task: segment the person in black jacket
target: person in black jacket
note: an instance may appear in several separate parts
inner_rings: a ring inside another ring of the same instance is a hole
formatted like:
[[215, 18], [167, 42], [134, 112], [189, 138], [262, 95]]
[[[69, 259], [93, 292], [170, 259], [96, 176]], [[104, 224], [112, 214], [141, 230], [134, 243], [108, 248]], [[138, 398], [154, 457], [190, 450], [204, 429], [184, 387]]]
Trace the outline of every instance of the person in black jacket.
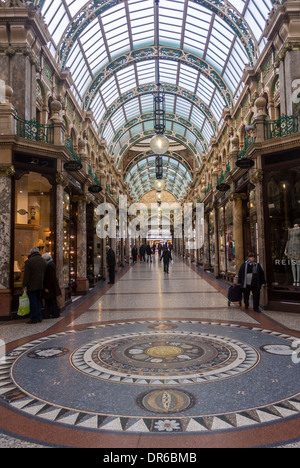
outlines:
[[43, 318], [42, 313], [42, 304], [41, 302], [44, 283], [44, 277], [46, 269], [46, 265], [44, 260], [42, 258], [37, 247], [34, 247], [31, 251], [27, 261], [25, 263], [23, 282], [23, 287], [29, 298], [30, 304], [30, 319], [29, 323], [36, 323], [41, 322]]
[[132, 249], [132, 257], [133, 263], [136, 263], [137, 262], [137, 258], [138, 254], [137, 247], [134, 245]]
[[171, 251], [169, 249], [167, 243], [166, 246], [163, 248], [162, 253], [161, 259], [163, 260], [164, 266], [164, 272], [169, 273], [169, 264], [172, 259]]
[[56, 272], [56, 267], [52, 258], [49, 253], [44, 253], [43, 258], [46, 263], [46, 271], [44, 279], [44, 286], [43, 295], [45, 302], [44, 318], [58, 318], [60, 315], [60, 310], [57, 301], [57, 297], [61, 295], [61, 291], [57, 277]]
[[107, 264], [109, 275], [109, 280], [108, 284], [114, 284], [115, 280], [115, 276], [116, 258], [115, 253], [112, 248], [108, 245], [106, 246], [107, 254]]
[[253, 308], [255, 312], [260, 312], [259, 306], [260, 300], [260, 292], [261, 288], [265, 283], [265, 275], [263, 270], [260, 264], [256, 262], [256, 258], [254, 253], [249, 253], [247, 261], [243, 263], [239, 271], [238, 282], [242, 287], [243, 291], [245, 307], [246, 311], [249, 306], [249, 300], [251, 291], [253, 295]]

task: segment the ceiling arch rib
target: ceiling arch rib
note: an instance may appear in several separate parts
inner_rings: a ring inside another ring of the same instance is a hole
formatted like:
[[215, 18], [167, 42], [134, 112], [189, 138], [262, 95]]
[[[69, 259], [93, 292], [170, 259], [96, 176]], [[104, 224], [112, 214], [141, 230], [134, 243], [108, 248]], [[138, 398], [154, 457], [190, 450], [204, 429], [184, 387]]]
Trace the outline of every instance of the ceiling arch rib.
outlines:
[[[157, 88], [156, 84], [152, 83], [152, 84], [142, 86], [131, 89], [119, 97], [109, 106], [99, 124], [98, 129], [99, 136], [102, 138], [105, 133], [106, 126], [111, 121], [113, 117], [124, 104], [137, 97], [140, 97], [147, 94], [153, 94]], [[210, 109], [200, 97], [184, 88], [177, 86], [169, 85], [166, 83], [161, 83], [161, 89], [169, 94], [173, 94], [184, 99], [199, 110], [208, 121], [215, 136], [218, 131], [219, 127], [217, 118], [215, 117]], [[192, 121], [190, 125], [198, 126], [199, 122]], [[175, 113], [176, 109], [173, 109], [172, 112]], [[192, 110], [189, 111], [192, 117]], [[124, 120], [123, 126], [125, 123], [125, 115]], [[114, 123], [112, 127], [115, 127]]]
[[[141, 199], [143, 195], [152, 190], [154, 182], [156, 179], [156, 173], [155, 156], [150, 156], [141, 160], [130, 169], [125, 179], [133, 194], [136, 199]], [[166, 186], [164, 190], [173, 194], [178, 201], [180, 201], [188, 187], [192, 179], [191, 175], [185, 166], [175, 159], [166, 155], [162, 157], [163, 165], [164, 177], [166, 181]]]
[[[173, 125], [177, 125], [178, 130], [184, 127], [183, 135], [188, 131], [194, 136], [194, 142], [195, 140], [199, 143], [194, 143], [196, 147], [200, 147], [202, 152], [206, 152], [208, 149], [208, 144], [199, 129], [189, 121], [186, 120], [176, 114], [166, 112], [166, 122], [172, 122], [171, 129]], [[113, 138], [109, 142], [107, 139], [108, 150], [111, 155], [115, 154], [116, 145], [125, 134], [131, 131], [135, 127], [139, 126], [143, 126], [146, 122], [153, 121], [154, 117], [154, 113], [149, 113], [143, 114], [132, 119], [122, 126], [115, 134]]]
[[[116, 161], [116, 166], [119, 167], [123, 156], [131, 148], [142, 141], [151, 139], [155, 134], [155, 130], [151, 129], [138, 133], [132, 137], [126, 142], [124, 141], [123, 143]], [[187, 138], [176, 131], [166, 130], [165, 135], [172, 141], [176, 142], [180, 145], [184, 146], [194, 157], [198, 167], [200, 164], [201, 159], [201, 155], [199, 152]]]
[[[66, 27], [58, 43], [56, 54], [56, 58], [61, 64], [62, 68], [65, 68], [71, 49], [76, 41], [92, 21], [112, 8], [124, 2], [126, 0], [95, 0], [87, 2], [74, 16]], [[241, 13], [232, 4], [226, 0], [222, 0], [218, 2], [214, 0], [190, 0], [211, 12], [219, 16], [234, 32], [241, 41], [246, 51], [247, 56], [252, 66], [258, 55], [259, 49], [256, 38], [250, 27]]]
[[[153, 46], [132, 51], [125, 53], [102, 68], [94, 77], [83, 97], [84, 109], [87, 110], [92, 107], [93, 101], [103, 85], [119, 71], [123, 70], [133, 64], [147, 61], [152, 59], [154, 66], [157, 55], [157, 49]], [[221, 75], [214, 67], [204, 60], [193, 54], [182, 50], [168, 47], [160, 47], [160, 54], [161, 58], [160, 63], [162, 67], [164, 60], [179, 62], [193, 69], [202, 74], [213, 84], [223, 97], [225, 106], [232, 107], [233, 103], [233, 96], [229, 87]]]
[[[141, 161], [146, 158], [155, 156], [151, 149], [140, 153], [136, 156], [131, 159], [124, 168], [124, 176], [126, 177], [129, 171]], [[192, 178], [193, 169], [189, 162], [186, 161], [178, 152], [174, 151], [168, 151], [164, 156], [172, 159], [175, 160], [185, 168]]]

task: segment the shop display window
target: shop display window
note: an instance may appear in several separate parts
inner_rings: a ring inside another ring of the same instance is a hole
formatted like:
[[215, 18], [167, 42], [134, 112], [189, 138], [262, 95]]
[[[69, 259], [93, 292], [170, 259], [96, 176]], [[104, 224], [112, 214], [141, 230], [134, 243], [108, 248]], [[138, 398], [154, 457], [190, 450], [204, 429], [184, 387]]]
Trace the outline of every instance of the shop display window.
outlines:
[[269, 222], [269, 247], [271, 251], [272, 271], [272, 286], [276, 289], [286, 286], [296, 288], [300, 287], [300, 168], [291, 168], [270, 173], [268, 179], [268, 200]]
[[53, 256], [55, 252], [55, 212], [53, 208], [55, 205], [55, 198], [54, 189], [47, 179], [47, 178], [38, 173], [32, 172], [27, 172], [20, 179], [15, 181], [15, 218], [14, 241], [14, 295], [19, 295], [22, 291], [22, 284], [24, 272], [24, 265], [33, 247], [38, 247], [41, 254], [48, 252]]

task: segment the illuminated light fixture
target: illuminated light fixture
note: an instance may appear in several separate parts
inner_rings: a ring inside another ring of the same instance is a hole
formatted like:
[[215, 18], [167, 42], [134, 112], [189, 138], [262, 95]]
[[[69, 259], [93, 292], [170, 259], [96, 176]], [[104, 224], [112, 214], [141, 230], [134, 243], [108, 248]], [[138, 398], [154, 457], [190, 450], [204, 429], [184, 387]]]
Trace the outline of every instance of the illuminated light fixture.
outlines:
[[166, 182], [162, 180], [156, 180], [154, 183], [154, 187], [157, 191], [161, 191], [165, 188], [166, 184]]
[[169, 147], [169, 141], [167, 137], [165, 135], [161, 134], [156, 134], [150, 141], [150, 146], [153, 152], [160, 155], [164, 154], [168, 151]]
[[159, 66], [159, 4], [159, 0], [155, 0], [156, 12], [156, 32], [155, 30], [156, 38], [157, 54], [156, 77], [157, 90], [154, 94], [154, 128], [156, 135], [152, 138], [150, 142], [150, 146], [153, 152], [159, 155], [164, 154], [168, 151], [169, 147], [169, 140], [164, 134], [166, 128], [165, 113], [165, 93], [161, 89]]

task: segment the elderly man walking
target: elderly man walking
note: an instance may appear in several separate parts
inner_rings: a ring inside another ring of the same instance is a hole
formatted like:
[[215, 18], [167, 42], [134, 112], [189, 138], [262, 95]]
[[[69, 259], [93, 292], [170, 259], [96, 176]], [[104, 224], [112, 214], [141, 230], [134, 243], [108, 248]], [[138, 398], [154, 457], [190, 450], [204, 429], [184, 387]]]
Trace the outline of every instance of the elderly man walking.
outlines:
[[31, 251], [27, 261], [25, 263], [24, 275], [23, 280], [23, 287], [27, 294], [29, 298], [30, 304], [30, 319], [29, 323], [36, 323], [41, 322], [43, 318], [42, 313], [42, 305], [41, 301], [42, 297], [42, 293], [44, 285], [44, 278], [46, 270], [46, 264], [41, 255], [38, 248], [34, 247]]

